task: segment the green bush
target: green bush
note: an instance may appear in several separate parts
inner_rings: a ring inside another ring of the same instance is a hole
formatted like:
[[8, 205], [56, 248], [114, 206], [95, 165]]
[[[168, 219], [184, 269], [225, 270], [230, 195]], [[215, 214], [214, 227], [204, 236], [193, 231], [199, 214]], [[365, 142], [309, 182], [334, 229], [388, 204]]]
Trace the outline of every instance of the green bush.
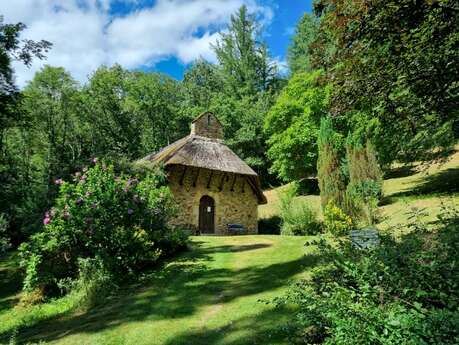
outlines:
[[354, 219], [358, 219], [362, 222], [364, 226], [373, 225], [377, 219], [378, 203], [382, 196], [382, 181], [377, 181], [369, 179], [351, 183], [347, 186], [346, 195], [346, 210], [353, 215]]
[[323, 240], [308, 244], [319, 246], [322, 265], [315, 269], [311, 279], [295, 285], [285, 298], [278, 299], [277, 304], [297, 307], [287, 329], [290, 343], [301, 344], [369, 344], [384, 345], [407, 344], [459, 344], [459, 267], [457, 259], [459, 252], [459, 217], [452, 219], [444, 220], [438, 232], [431, 232], [415, 224], [413, 232], [397, 240], [389, 236], [382, 236], [380, 247], [364, 250], [355, 249], [347, 242], [342, 242], [337, 246], [328, 244]]
[[298, 183], [292, 183], [283, 191], [282, 191], [279, 197], [280, 201], [281, 235], [311, 235], [316, 234], [321, 231], [321, 226], [317, 219], [317, 214], [308, 205], [294, 200], [298, 187]]
[[350, 216], [346, 215], [342, 209], [335, 205], [336, 204], [331, 199], [326, 206], [324, 210], [324, 222], [323, 220], [324, 227], [327, 231], [336, 236], [340, 236], [345, 235], [353, 228], [353, 222]]
[[75, 173], [73, 182], [55, 181], [60, 185], [59, 194], [54, 207], [45, 213], [43, 230], [32, 237], [30, 241], [22, 245], [20, 249], [22, 259], [21, 264], [26, 272], [24, 287], [27, 292], [38, 288], [46, 294], [57, 290], [58, 283], [62, 280], [78, 278], [81, 259], [99, 259], [105, 270], [111, 274], [115, 279], [128, 277], [155, 263], [161, 256], [170, 255], [186, 242], [187, 235], [179, 235], [179, 230], [172, 231], [166, 224], [175, 211], [175, 204], [168, 188], [163, 185], [164, 180], [161, 174], [151, 172], [140, 180], [135, 177], [115, 174], [113, 167], [95, 162], [94, 167]]

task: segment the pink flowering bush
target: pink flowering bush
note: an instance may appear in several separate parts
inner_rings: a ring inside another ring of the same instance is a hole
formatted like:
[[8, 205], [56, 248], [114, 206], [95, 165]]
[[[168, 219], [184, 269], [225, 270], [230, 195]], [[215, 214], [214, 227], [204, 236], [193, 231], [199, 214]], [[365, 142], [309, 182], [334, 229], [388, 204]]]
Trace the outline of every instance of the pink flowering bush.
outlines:
[[178, 230], [169, 228], [167, 223], [175, 211], [175, 205], [171, 194], [165, 183], [164, 175], [157, 172], [146, 173], [143, 178], [116, 174], [113, 167], [94, 161], [93, 166], [75, 174], [72, 181], [68, 182], [57, 180], [60, 190], [54, 206], [43, 215], [43, 230], [32, 237], [30, 241], [21, 246], [22, 264], [26, 272], [24, 288], [29, 291], [39, 288], [46, 294], [56, 288], [60, 280], [78, 278], [78, 263], [80, 259], [94, 258], [101, 261], [105, 269], [116, 277], [124, 277], [132, 275], [153, 264], [163, 256], [169, 255], [186, 244], [187, 236]]

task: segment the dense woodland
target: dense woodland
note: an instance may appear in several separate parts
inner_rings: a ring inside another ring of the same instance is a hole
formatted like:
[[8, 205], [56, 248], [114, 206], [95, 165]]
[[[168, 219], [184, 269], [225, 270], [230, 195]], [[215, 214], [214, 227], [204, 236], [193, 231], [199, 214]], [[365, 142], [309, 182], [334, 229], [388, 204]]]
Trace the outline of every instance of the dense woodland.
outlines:
[[[25, 25], [0, 21], [0, 234], [3, 248], [16, 247], [33, 235], [34, 242], [22, 246], [24, 252], [41, 260], [61, 251], [47, 248], [47, 255], [40, 253], [51, 239], [39, 233], [56, 217], [55, 233], [64, 234], [63, 225], [71, 208], [84, 202], [66, 196], [85, 195], [95, 197], [92, 190], [79, 185], [81, 171], [85, 180], [98, 181], [116, 194], [124, 186], [129, 189], [129, 200], [113, 198], [115, 205], [135, 205], [139, 197], [145, 204], [136, 221], [113, 217], [105, 230], [153, 226], [167, 232], [166, 219], [173, 211], [157, 208], [160, 203], [169, 203], [160, 171], [153, 174], [124, 167], [188, 134], [190, 121], [202, 111], [213, 111], [224, 126], [226, 143], [259, 174], [264, 187], [318, 177], [324, 215], [323, 226], [305, 209], [300, 216], [290, 215], [294, 220], [286, 234], [301, 234], [306, 223], [309, 227], [306, 233], [318, 233], [324, 228], [338, 238], [357, 225], [366, 226], [375, 224], [376, 210], [382, 196], [382, 179], [393, 163], [429, 162], [444, 158], [459, 139], [459, 6], [453, 0], [425, 1], [397, 0], [371, 1], [316, 0], [312, 14], [305, 13], [296, 27], [288, 53], [289, 75], [281, 75], [270, 55], [257, 19], [243, 7], [232, 16], [227, 30], [213, 47], [218, 60], [217, 65], [201, 60], [191, 64], [181, 81], [159, 73], [126, 70], [121, 66], [99, 66], [82, 85], [60, 66], [44, 66], [21, 91], [15, 86], [12, 60], [19, 60], [28, 65], [35, 59], [44, 59], [53, 42], [27, 40], [20, 35]], [[385, 238], [382, 247], [365, 257], [344, 246], [340, 249], [320, 242], [325, 257], [342, 263], [317, 273], [310, 287], [298, 286], [292, 294], [277, 304], [294, 303], [300, 311], [292, 317], [290, 341], [299, 343], [388, 344], [454, 343], [458, 338], [457, 235], [457, 212], [452, 222], [444, 220], [442, 254], [438, 247], [426, 248], [421, 239], [413, 236], [401, 244]], [[187, 240], [181, 235], [152, 235], [127, 249], [123, 244], [139, 237], [125, 237], [120, 229], [117, 244], [82, 239], [73, 250], [105, 258], [106, 270], [118, 266], [108, 258], [121, 251], [123, 259], [121, 275], [141, 269], [147, 263], [158, 258], [150, 256], [146, 243], [162, 242], [162, 249], [182, 245]], [[80, 255], [75, 253], [72, 260], [47, 263], [28, 262], [25, 287], [31, 290], [61, 278], [74, 278]], [[97, 217], [89, 207], [64, 231], [68, 239], [83, 224], [93, 223]], [[417, 270], [417, 261], [431, 262], [428, 274]], [[75, 273], [54, 272], [51, 278], [43, 273], [54, 267]], [[135, 182], [123, 173], [137, 174], [145, 179]], [[164, 191], [153, 195], [146, 192], [148, 185]], [[283, 200], [286, 213], [295, 192]], [[429, 285], [429, 280], [443, 282], [441, 287]], [[46, 213], [54, 205], [54, 216]], [[444, 334], [435, 330], [440, 323]], [[405, 253], [405, 262], [396, 253]], [[129, 206], [128, 213], [133, 214], [134, 206]], [[343, 325], [344, 314], [350, 321]], [[132, 260], [133, 252], [141, 254]]]

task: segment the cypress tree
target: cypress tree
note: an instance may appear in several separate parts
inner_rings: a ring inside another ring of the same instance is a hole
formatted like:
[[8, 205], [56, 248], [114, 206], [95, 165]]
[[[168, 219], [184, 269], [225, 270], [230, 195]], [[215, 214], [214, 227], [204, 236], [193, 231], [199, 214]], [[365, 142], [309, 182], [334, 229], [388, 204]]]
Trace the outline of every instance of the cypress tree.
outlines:
[[329, 201], [333, 201], [338, 207], [342, 208], [345, 200], [345, 189], [346, 191], [345, 179], [341, 167], [340, 153], [341, 139], [340, 135], [333, 130], [332, 122], [330, 118], [322, 118], [318, 135], [318, 156], [317, 167], [318, 179], [320, 191], [322, 207], [324, 210]]
[[374, 223], [376, 216], [377, 205], [382, 195], [382, 172], [376, 157], [376, 152], [372, 144], [368, 141], [364, 144], [349, 135], [346, 144], [346, 152], [348, 164], [349, 178], [349, 182], [346, 192], [346, 211], [369, 225]]

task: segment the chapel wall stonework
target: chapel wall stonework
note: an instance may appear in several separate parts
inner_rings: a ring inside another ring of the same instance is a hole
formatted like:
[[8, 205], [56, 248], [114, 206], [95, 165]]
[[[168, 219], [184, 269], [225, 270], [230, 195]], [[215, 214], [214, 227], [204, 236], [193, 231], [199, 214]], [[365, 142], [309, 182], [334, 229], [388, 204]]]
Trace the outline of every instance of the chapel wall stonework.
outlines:
[[170, 166], [168, 169], [168, 179], [170, 189], [178, 205], [179, 210], [178, 214], [171, 222], [172, 224], [186, 226], [197, 230], [199, 222], [199, 206], [201, 197], [207, 195], [213, 198], [215, 202], [215, 234], [219, 235], [223, 235], [227, 234], [226, 224], [230, 224], [234, 223], [241, 224], [247, 229], [249, 234], [256, 234], [258, 230], [257, 227], [257, 217], [258, 201], [257, 197], [245, 179], [244, 175], [233, 174], [210, 170], [187, 167], [183, 176], [184, 166]]

